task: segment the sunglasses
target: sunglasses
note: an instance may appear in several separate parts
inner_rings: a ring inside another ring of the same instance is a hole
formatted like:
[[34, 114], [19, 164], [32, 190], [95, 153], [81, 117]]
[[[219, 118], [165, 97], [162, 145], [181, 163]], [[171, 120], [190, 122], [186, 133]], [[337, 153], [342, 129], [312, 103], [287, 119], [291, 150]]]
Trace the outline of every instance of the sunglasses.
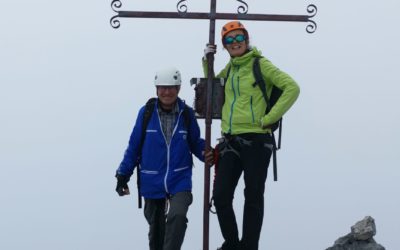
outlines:
[[227, 44], [231, 44], [235, 41], [239, 43], [244, 41], [246, 40], [246, 36], [243, 34], [239, 34], [234, 37], [230, 36], [225, 37], [224, 40], [224, 44], [229, 45]]

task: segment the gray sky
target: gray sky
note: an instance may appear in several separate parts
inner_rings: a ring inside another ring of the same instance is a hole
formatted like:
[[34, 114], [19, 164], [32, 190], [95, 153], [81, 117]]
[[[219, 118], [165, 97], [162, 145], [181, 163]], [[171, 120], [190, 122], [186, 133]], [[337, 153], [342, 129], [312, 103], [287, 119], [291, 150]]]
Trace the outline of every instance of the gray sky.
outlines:
[[[69, 1], [29, 0], [13, 1], [0, 0], [0, 203], [0, 248], [9, 250], [38, 249], [76, 250], [147, 249], [147, 227], [142, 210], [138, 210], [135, 183], [130, 185], [133, 196], [119, 198], [116, 193], [114, 173], [122, 157], [138, 110], [155, 92], [152, 80], [157, 68], [173, 65], [181, 70], [184, 81], [181, 96], [191, 105], [194, 95], [188, 80], [202, 75], [200, 59], [208, 36], [209, 22], [192, 20], [122, 19], [118, 31], [111, 28], [108, 21], [114, 14], [110, 7], [110, 1]], [[301, 86], [300, 98], [284, 118], [283, 148], [278, 155], [279, 182], [274, 183], [271, 178], [267, 181], [265, 213], [260, 249], [293, 249], [318, 250], [330, 247], [337, 238], [350, 232], [350, 226], [367, 215], [374, 217], [377, 225], [376, 240], [389, 250], [398, 248], [400, 227], [399, 208], [400, 175], [398, 153], [400, 145], [400, 113], [395, 99], [400, 89], [398, 74], [400, 53], [399, 16], [400, 3], [394, 0], [376, 1], [282, 1], [249, 1], [249, 13], [307, 14], [306, 6], [313, 2], [318, 8], [316, 34], [306, 34], [305, 23], [244, 22], [250, 33], [251, 42], [276, 65], [291, 75]], [[193, 179], [194, 202], [189, 211], [189, 225], [182, 250], [202, 250], [203, 165], [196, 160]], [[125, 1], [122, 10], [137, 10], [175, 11], [176, 1]], [[216, 217], [211, 215], [210, 250], [223, 243]], [[226, 21], [217, 21], [218, 50], [215, 66], [217, 71], [229, 60], [227, 52], [221, 49], [219, 30]], [[189, 11], [208, 11], [208, 1], [188, 0]], [[235, 13], [238, 2], [219, 1], [218, 11]], [[237, 188], [235, 207], [240, 219], [243, 203], [242, 181]], [[213, 121], [213, 146], [219, 134], [219, 121]], [[204, 120], [200, 124], [204, 136]]]

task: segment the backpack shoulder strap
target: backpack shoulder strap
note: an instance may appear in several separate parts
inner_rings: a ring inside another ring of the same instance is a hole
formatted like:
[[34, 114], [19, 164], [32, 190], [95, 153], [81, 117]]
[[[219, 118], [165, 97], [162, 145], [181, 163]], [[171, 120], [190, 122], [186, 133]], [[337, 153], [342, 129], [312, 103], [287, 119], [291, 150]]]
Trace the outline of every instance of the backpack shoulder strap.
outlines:
[[184, 123], [185, 129], [186, 127], [188, 134], [187, 132], [188, 137], [187, 141], [190, 149], [192, 150], [193, 149], [190, 134], [191, 120], [191, 116], [190, 112], [191, 112], [190, 108], [187, 104], [183, 104], [185, 105], [182, 114]]
[[150, 98], [146, 103], [145, 107], [144, 114], [142, 122], [142, 131], [140, 145], [140, 154], [138, 155], [141, 155], [141, 152], [144, 141], [145, 140], [146, 132], [147, 127], [150, 120], [155, 107], [156, 102], [156, 98]]
[[226, 78], [228, 78], [231, 70], [231, 66], [230, 63], [227, 71]]
[[257, 57], [254, 59], [253, 66], [253, 72], [255, 79], [255, 85], [258, 85], [261, 90], [265, 101], [267, 106], [267, 112], [266, 112], [267, 114], [270, 110], [271, 109], [269, 99], [267, 95], [266, 86], [264, 79], [263, 79], [259, 61], [260, 59], [261, 58]]
[[186, 103], [185, 105], [182, 113], [184, 121], [184, 124], [187, 130], [191, 129], [190, 128], [191, 122], [190, 112], [190, 108]]

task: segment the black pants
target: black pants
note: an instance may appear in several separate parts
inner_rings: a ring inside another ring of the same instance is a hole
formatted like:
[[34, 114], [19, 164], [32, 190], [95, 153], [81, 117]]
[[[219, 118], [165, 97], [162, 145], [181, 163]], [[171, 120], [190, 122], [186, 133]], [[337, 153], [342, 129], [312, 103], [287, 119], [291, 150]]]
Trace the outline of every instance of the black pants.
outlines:
[[150, 250], [180, 250], [184, 239], [188, 221], [186, 216], [188, 211], [188, 208], [192, 202], [192, 192], [181, 192], [174, 195], [167, 201], [164, 199], [145, 199], [145, 206], [144, 211], [145, 217], [149, 225], [149, 234], [148, 232]]
[[[264, 197], [265, 183], [267, 176], [268, 167], [272, 151], [272, 137], [268, 134], [255, 134], [251, 133], [231, 137], [223, 147], [227, 147], [234, 150], [221, 150], [222, 154], [219, 160], [213, 195], [218, 218], [222, 234], [225, 240], [223, 245], [223, 249], [230, 249], [257, 250], [263, 221], [264, 205]], [[243, 171], [245, 187], [244, 193], [245, 199], [243, 221], [243, 233], [241, 241], [239, 243], [238, 229], [235, 214], [232, 206], [235, 189]]]

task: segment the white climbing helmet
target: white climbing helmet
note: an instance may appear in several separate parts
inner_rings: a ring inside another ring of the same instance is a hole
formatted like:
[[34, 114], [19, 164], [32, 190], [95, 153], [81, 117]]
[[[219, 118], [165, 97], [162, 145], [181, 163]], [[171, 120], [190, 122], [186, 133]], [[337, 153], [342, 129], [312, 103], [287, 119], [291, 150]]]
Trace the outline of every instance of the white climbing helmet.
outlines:
[[181, 85], [181, 75], [178, 69], [174, 67], [169, 67], [167, 68], [166, 68], [159, 70], [156, 72], [154, 82], [155, 86], [177, 86]]

